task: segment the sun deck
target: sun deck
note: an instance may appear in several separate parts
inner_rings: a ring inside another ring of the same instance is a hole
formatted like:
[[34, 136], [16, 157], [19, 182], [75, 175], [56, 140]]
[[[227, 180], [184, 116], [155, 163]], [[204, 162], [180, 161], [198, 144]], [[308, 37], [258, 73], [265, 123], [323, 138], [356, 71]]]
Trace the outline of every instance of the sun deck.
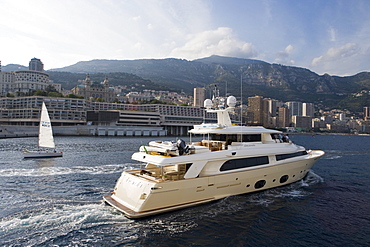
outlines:
[[186, 164], [178, 164], [180, 165], [176, 165], [161, 167], [155, 167], [139, 169], [132, 170], [126, 171], [128, 173], [133, 175], [150, 181], [157, 182], [174, 181], [179, 180], [183, 180], [185, 174], [187, 170], [187, 168]]

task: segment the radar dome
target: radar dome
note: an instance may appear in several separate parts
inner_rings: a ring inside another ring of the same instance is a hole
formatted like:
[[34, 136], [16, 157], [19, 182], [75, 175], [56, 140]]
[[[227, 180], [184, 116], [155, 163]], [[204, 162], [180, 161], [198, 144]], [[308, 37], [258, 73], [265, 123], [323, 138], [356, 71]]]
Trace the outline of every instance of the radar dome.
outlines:
[[233, 96], [229, 96], [227, 99], [227, 105], [231, 107], [235, 107], [237, 101], [235, 97]]
[[212, 106], [212, 100], [208, 99], [207, 98], [204, 102], [204, 107], [208, 109], [210, 109]]

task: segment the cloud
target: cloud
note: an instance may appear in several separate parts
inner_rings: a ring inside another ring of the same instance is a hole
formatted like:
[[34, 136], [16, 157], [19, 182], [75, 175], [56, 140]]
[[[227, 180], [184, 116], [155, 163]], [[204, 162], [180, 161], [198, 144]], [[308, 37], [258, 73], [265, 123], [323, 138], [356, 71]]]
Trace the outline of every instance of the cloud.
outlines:
[[340, 47], [328, 49], [326, 53], [321, 56], [314, 58], [311, 63], [311, 68], [319, 73], [324, 73], [340, 75], [352, 75], [360, 72], [369, 70], [370, 56], [370, 47], [367, 45], [361, 46], [355, 43], [348, 43]]
[[174, 57], [179, 57], [189, 59], [194, 59], [208, 56], [213, 55], [218, 55], [239, 57], [246, 58], [254, 58], [258, 55], [253, 45], [238, 39], [233, 33], [232, 29], [227, 27], [220, 27], [215, 30], [211, 30], [205, 31], [199, 33], [188, 35], [186, 43], [182, 46], [173, 49], [169, 55], [169, 56]]
[[330, 27], [328, 31], [330, 37], [330, 41], [335, 42], [336, 40], [336, 30], [334, 28]]
[[315, 67], [317, 66], [321, 66], [329, 63], [336, 62], [343, 60], [355, 55], [359, 55], [360, 49], [358, 45], [354, 43], [348, 43], [338, 48], [330, 48], [324, 55], [317, 57], [312, 60], [311, 66]]
[[275, 58], [274, 63], [285, 64], [292, 65], [296, 62], [290, 58], [291, 54], [294, 49], [293, 45], [289, 44], [284, 50], [277, 53], [277, 58]]

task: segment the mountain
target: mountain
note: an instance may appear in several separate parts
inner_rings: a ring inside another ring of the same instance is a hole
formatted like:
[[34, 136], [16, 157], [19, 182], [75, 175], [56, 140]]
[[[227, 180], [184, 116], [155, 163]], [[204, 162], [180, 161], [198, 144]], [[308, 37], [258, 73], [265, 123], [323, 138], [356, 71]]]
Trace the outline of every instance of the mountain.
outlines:
[[[142, 91], [143, 89], [154, 90], [162, 90], [169, 91], [170, 89], [163, 85], [156, 83], [152, 82], [151, 80], [145, 79], [136, 75], [128, 73], [116, 72], [110, 72], [106, 73], [96, 73], [90, 74], [90, 79], [94, 84], [98, 84], [104, 81], [107, 76], [110, 86], [116, 86], [120, 85], [126, 88], [126, 90], [122, 90], [125, 92], [134, 91]], [[55, 71], [47, 71], [50, 79], [55, 83], [61, 84], [64, 89], [71, 89], [76, 86], [82, 84], [82, 81], [86, 79], [86, 74], [84, 73], [59, 72]]]
[[5, 66], [3, 66], [1, 67], [1, 71], [5, 72], [9, 72], [21, 70], [28, 70], [29, 68], [25, 66], [17, 64], [9, 64]]
[[212, 73], [208, 65], [199, 62], [195, 62], [179, 59], [168, 58], [170, 59], [151, 59], [129, 60], [96, 60], [80, 62], [73, 65], [58, 69], [54, 69], [50, 71], [62, 71], [76, 73], [100, 73], [121, 72], [133, 74], [163, 85], [177, 91], [184, 90], [189, 92], [189, 85], [199, 86], [203, 86], [209, 83], [209, 78]]
[[[218, 56], [213, 56], [191, 61], [173, 58], [161, 59], [115, 60], [100, 60], [82, 61], [70, 66], [48, 71], [52, 80], [65, 86], [67, 82], [59, 80], [57, 72], [66, 72], [84, 77], [88, 73], [92, 76], [99, 74], [99, 79], [108, 73], [111, 80], [113, 73], [117, 76], [121, 73], [135, 75], [147, 82], [141, 85], [151, 84], [151, 87], [160, 87], [175, 91], [183, 91], [192, 95], [194, 87], [204, 87], [211, 89], [217, 84], [221, 95], [231, 94], [237, 97], [242, 96], [245, 104], [248, 96], [259, 95], [285, 101], [299, 100], [305, 102], [312, 102], [330, 108], [337, 107], [339, 102], [347, 102], [351, 95], [362, 90], [370, 90], [370, 72], [365, 72], [346, 77], [332, 76], [327, 74], [319, 75], [309, 70], [304, 68], [272, 64], [258, 60]], [[353, 110], [360, 111], [362, 106], [370, 104], [366, 99], [357, 104], [351, 104], [358, 106]]]

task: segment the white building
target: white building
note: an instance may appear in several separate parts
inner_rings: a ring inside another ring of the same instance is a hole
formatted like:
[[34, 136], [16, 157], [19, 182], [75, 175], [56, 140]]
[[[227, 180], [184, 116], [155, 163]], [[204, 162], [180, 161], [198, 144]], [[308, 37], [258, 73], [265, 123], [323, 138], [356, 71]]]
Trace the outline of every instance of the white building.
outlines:
[[[30, 63], [30, 70], [26, 70], [11, 72], [2, 72], [0, 69], [0, 96], [5, 96], [9, 93], [15, 94], [20, 93], [27, 94], [37, 90], [46, 90], [50, 86], [55, 87], [56, 91], [61, 92], [61, 84], [51, 83], [49, 79], [49, 75], [43, 71], [43, 65], [39, 59], [33, 58]], [[39, 71], [31, 70], [31, 68], [37, 68]]]

